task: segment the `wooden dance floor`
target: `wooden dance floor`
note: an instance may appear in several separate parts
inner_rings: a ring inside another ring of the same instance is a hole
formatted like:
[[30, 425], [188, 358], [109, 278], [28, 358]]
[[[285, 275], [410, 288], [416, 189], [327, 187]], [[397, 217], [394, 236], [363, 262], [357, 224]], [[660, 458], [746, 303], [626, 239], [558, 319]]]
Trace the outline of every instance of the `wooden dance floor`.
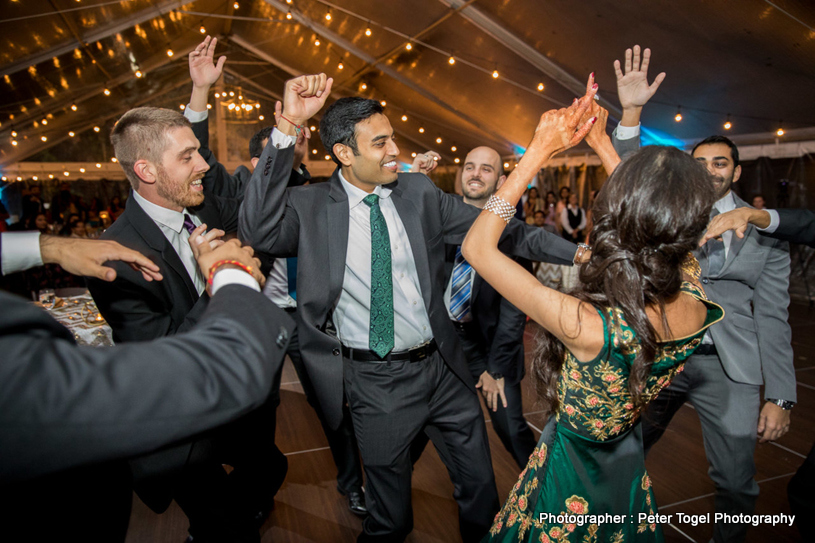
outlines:
[[[335, 470], [327, 443], [315, 414], [306, 401], [292, 366], [288, 361], [284, 369], [278, 420], [277, 443], [289, 460], [288, 476], [276, 499], [276, 506], [262, 529], [262, 542], [308, 542], [331, 543], [354, 542], [362, 522], [348, 510], [345, 499], [336, 492]], [[790, 310], [798, 390], [798, 405], [793, 410], [791, 431], [777, 443], [759, 444], [756, 451], [757, 479], [760, 489], [756, 514], [790, 514], [786, 493], [787, 483], [803, 461], [815, 438], [815, 309], [793, 303]], [[677, 414], [663, 437], [649, 455], [647, 466], [652, 478], [660, 513], [697, 515], [713, 511], [713, 486], [708, 477], [699, 421], [692, 407], [686, 405]], [[448, 473], [430, 445], [416, 467], [413, 479], [413, 501], [415, 528], [408, 541], [445, 543], [458, 541], [457, 512]], [[174, 503], [165, 514], [155, 515], [135, 495], [127, 543], [182, 543], [186, 537], [187, 519]], [[519, 471], [488, 423], [493, 462], [500, 499], [505, 499]], [[712, 524], [691, 525], [675, 523], [662, 525], [668, 543], [705, 542], [711, 538]], [[776, 543], [800, 541], [796, 527], [762, 525], [749, 528], [747, 542], [772, 541]], [[538, 430], [544, 423], [528, 376], [525, 382], [525, 413], [534, 430]], [[531, 352], [537, 326], [529, 325], [526, 332], [527, 353]]]

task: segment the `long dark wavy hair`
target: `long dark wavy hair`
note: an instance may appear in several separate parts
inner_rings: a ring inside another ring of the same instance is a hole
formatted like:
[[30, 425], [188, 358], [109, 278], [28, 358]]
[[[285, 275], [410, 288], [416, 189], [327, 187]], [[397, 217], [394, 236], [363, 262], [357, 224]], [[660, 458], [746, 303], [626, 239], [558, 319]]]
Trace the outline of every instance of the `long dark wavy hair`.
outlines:
[[[589, 239], [593, 249], [590, 261], [581, 267], [579, 275], [581, 285], [571, 295], [599, 309], [613, 307], [621, 310], [626, 322], [634, 331], [640, 347], [633, 362], [629, 380], [629, 388], [635, 407], [644, 404], [642, 391], [658, 351], [657, 333], [646, 315], [646, 307], [656, 307], [663, 316], [663, 327], [668, 330], [663, 310], [665, 302], [678, 294], [682, 280], [681, 266], [689, 253], [694, 249], [705, 230], [715, 198], [712, 182], [706, 169], [685, 153], [672, 147], [651, 146], [643, 148], [619, 165], [599, 192], [593, 206], [594, 226]], [[565, 347], [554, 335], [545, 331], [539, 338], [535, 359], [532, 366], [540, 399], [546, 412], [554, 412], [558, 407], [557, 385], [564, 359]], [[619, 330], [619, 322], [611, 321], [609, 325]]]

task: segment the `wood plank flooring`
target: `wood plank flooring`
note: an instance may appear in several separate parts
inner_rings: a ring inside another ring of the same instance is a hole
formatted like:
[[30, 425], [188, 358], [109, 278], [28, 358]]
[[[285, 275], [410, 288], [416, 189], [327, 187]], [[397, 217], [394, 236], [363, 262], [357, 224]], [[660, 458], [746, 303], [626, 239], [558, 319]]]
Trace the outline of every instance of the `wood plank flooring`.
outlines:
[[[336, 492], [336, 473], [326, 441], [314, 412], [306, 401], [293, 368], [288, 361], [284, 367], [277, 433], [278, 444], [289, 460], [288, 476], [276, 499], [276, 507], [262, 529], [262, 543], [286, 542], [351, 543], [361, 530], [361, 520], [348, 511], [345, 499]], [[786, 484], [798, 468], [815, 440], [815, 309], [795, 303], [790, 309], [798, 390], [798, 404], [793, 411], [791, 431], [776, 443], [759, 444], [756, 451], [757, 479], [760, 489], [756, 514], [790, 513], [786, 495]], [[662, 438], [653, 449], [647, 460], [660, 512], [695, 515], [713, 512], [713, 484], [709, 480], [698, 418], [691, 406], [681, 408]], [[452, 496], [453, 489], [446, 470], [430, 445], [416, 467], [413, 480], [413, 500], [415, 527], [408, 541], [415, 543], [458, 542], [457, 509]], [[187, 535], [187, 520], [175, 503], [162, 515], [153, 514], [135, 495], [127, 543], [182, 543]], [[487, 423], [499, 495], [503, 501], [516, 480], [519, 470]], [[663, 526], [666, 542], [671, 543], [704, 542], [710, 539], [713, 527], [708, 524], [691, 525], [675, 523]], [[762, 525], [748, 530], [747, 542], [772, 541], [778, 543], [801, 541], [795, 527]], [[536, 429], [542, 428], [544, 419], [535, 401], [531, 381], [527, 378], [524, 384], [524, 406], [528, 421]], [[536, 325], [527, 326], [526, 338], [527, 352], [532, 352]]]

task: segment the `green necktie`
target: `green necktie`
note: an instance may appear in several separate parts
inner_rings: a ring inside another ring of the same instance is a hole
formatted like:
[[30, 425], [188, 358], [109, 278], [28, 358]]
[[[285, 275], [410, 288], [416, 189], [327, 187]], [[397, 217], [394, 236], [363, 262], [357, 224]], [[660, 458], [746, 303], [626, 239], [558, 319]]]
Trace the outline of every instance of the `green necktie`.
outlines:
[[371, 241], [371, 289], [369, 345], [372, 351], [383, 358], [394, 348], [394, 316], [392, 274], [390, 241], [387, 224], [379, 206], [379, 196], [375, 194], [369, 194], [362, 201], [370, 207]]

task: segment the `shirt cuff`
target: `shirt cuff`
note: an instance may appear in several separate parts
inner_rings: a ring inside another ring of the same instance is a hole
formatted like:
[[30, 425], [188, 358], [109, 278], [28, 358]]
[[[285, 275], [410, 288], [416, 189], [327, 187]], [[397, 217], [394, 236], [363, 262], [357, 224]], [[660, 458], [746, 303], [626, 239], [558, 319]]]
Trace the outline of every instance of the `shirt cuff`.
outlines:
[[234, 284], [243, 285], [260, 293], [260, 286], [253, 276], [247, 273], [243, 270], [231, 268], [216, 271], [211, 290], [212, 296], [223, 286]]
[[0, 258], [2, 265], [2, 275], [6, 275], [12, 273], [43, 265], [39, 242], [40, 232], [21, 232], [19, 233], [2, 233], [2, 254]]
[[208, 117], [208, 110], [204, 110], [203, 112], [198, 112], [191, 109], [188, 103], [184, 110], [184, 116], [192, 123], [200, 122], [206, 120]]
[[780, 223], [780, 219], [779, 215], [777, 211], [773, 209], [765, 209], [770, 216], [770, 223], [768, 227], [763, 229], [757, 227], [758, 231], [770, 234], [774, 233]]
[[279, 149], [286, 148], [290, 146], [295, 144], [296, 138], [292, 136], [286, 135], [281, 132], [276, 128], [274, 128], [271, 137], [271, 141], [275, 147]]
[[615, 133], [618, 140], [626, 140], [635, 138], [640, 135], [640, 128], [641, 124], [639, 122], [636, 127], [632, 127], [619, 125], [615, 128]]

